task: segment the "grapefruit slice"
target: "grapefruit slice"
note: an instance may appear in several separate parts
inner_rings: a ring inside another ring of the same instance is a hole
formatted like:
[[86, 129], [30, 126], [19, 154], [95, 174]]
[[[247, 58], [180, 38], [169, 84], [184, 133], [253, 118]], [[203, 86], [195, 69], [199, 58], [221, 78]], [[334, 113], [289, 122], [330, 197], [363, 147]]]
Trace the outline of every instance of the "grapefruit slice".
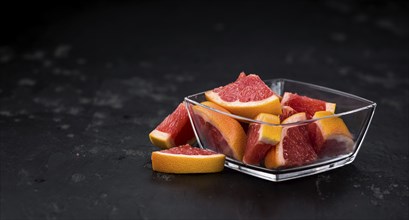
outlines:
[[289, 106], [295, 110], [297, 112], [305, 112], [307, 117], [307, 119], [311, 119], [316, 111], [329, 111], [334, 113], [335, 111], [336, 104], [323, 101], [318, 99], [314, 99], [306, 96], [301, 96], [295, 93], [285, 92], [282, 98], [281, 103], [282, 106]]
[[[267, 168], [292, 167], [304, 165], [312, 162], [317, 159], [317, 155], [314, 150], [310, 142], [306, 125], [299, 125], [293, 126], [283, 127], [282, 132], [281, 139], [279, 144], [269, 150], [265, 158], [265, 165]], [[301, 112], [293, 115], [284, 120], [282, 124], [292, 123], [308, 119], [306, 118], [306, 113]]]
[[[228, 116], [206, 108], [198, 105], [192, 107], [196, 121], [197, 130], [198, 134], [201, 138], [202, 143], [203, 143], [209, 148], [217, 152], [222, 153], [228, 156], [236, 159], [241, 161], [243, 156], [246, 142], [246, 135], [242, 127], [238, 121]], [[200, 103], [214, 109], [219, 110], [223, 112], [229, 113], [226, 109], [214, 103], [207, 101]]]
[[213, 151], [197, 148], [190, 146], [189, 144], [164, 150], [152, 152], [151, 156], [152, 164], [152, 169], [155, 171], [167, 173], [187, 174], [188, 173], [211, 173], [218, 172], [222, 171], [224, 167], [225, 155], [213, 152]]
[[[243, 162], [247, 164], [260, 165], [260, 162], [263, 161], [268, 151], [273, 147], [280, 141], [282, 128], [281, 126], [272, 126], [264, 124], [258, 123], [250, 123], [248, 130], [247, 137], [247, 143], [245, 151], [243, 158]], [[261, 113], [254, 119], [261, 121], [273, 124], [280, 124], [280, 120], [278, 116], [270, 114], [265, 113]]]
[[253, 119], [260, 113], [281, 114], [281, 107], [279, 97], [262, 81], [258, 75], [250, 74], [246, 76], [243, 71], [239, 76], [236, 81], [227, 85], [205, 92], [206, 99], [221, 106], [234, 114]]
[[[336, 156], [342, 154], [346, 154], [352, 152], [354, 146], [354, 142], [352, 138], [352, 135], [344, 122], [341, 118], [337, 117], [331, 117], [318, 120], [308, 125], [308, 129], [311, 141], [316, 152], [320, 157], [329, 157]], [[328, 111], [319, 111], [314, 114], [313, 118], [315, 119], [333, 115], [333, 113]]]
[[183, 102], [178, 105], [178, 106], [175, 110], [162, 121], [149, 135], [150, 141], [156, 146], [162, 148], [169, 148], [189, 143], [194, 143], [195, 139], [194, 133], [190, 122], [186, 108]]

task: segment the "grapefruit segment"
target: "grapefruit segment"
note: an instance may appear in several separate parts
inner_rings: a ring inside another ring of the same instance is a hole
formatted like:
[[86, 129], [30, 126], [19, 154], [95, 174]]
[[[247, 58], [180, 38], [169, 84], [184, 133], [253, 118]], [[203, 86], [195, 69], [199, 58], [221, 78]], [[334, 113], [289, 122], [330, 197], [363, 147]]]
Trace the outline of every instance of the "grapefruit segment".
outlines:
[[202, 149], [193, 147], [187, 144], [182, 146], [176, 147], [170, 149], [152, 152], [151, 156], [152, 164], [152, 169], [155, 171], [167, 173], [187, 174], [188, 173], [211, 173], [218, 172], [222, 171], [224, 167], [225, 155], [213, 152], [209, 150]]
[[149, 135], [151, 143], [158, 147], [163, 148], [169, 148], [189, 143], [194, 143], [195, 139], [194, 133], [190, 122], [186, 108], [183, 102], [178, 105], [178, 106], [175, 110], [162, 121]]
[[243, 159], [243, 162], [247, 164], [258, 165], [263, 161], [268, 151], [273, 147], [280, 141], [282, 128], [279, 126], [280, 120], [278, 116], [270, 114], [265, 113], [261, 113], [254, 119], [261, 121], [273, 124], [277, 124], [277, 126], [272, 126], [260, 123], [250, 123], [247, 135], [247, 142], [245, 151]]
[[260, 113], [281, 114], [281, 109], [280, 100], [278, 96], [262, 81], [258, 75], [250, 74], [246, 76], [243, 71], [239, 76], [236, 81], [227, 85], [205, 92], [206, 99], [221, 106], [234, 114], [253, 119]]
[[[198, 105], [192, 107], [194, 114], [196, 126], [198, 126], [198, 130], [201, 141], [208, 147], [217, 152], [219, 152], [236, 159], [241, 161], [243, 156], [246, 142], [246, 135], [242, 127], [238, 121], [228, 116], [206, 108]], [[228, 113], [230, 112], [214, 103], [207, 101], [200, 103], [217, 110]]]
[[[314, 150], [310, 142], [306, 125], [295, 125], [293, 126], [283, 127], [282, 132], [281, 138], [279, 144], [269, 150], [265, 158], [264, 162], [266, 167], [271, 169], [281, 167], [292, 167], [304, 165], [312, 162], [317, 159], [317, 155]], [[286, 124], [306, 120], [306, 114], [303, 112], [292, 115], [285, 120], [281, 124]]]
[[318, 99], [314, 99], [306, 96], [302, 96], [295, 93], [285, 92], [282, 98], [281, 103], [282, 106], [289, 106], [295, 110], [297, 112], [305, 112], [307, 117], [307, 119], [311, 119], [316, 111], [329, 111], [334, 113], [335, 111], [336, 104], [334, 103], [326, 102]]
[[[352, 135], [344, 122], [341, 118], [337, 117], [331, 117], [318, 120], [308, 125], [308, 129], [311, 141], [312, 141], [314, 149], [320, 157], [330, 157], [348, 153], [352, 152], [354, 146], [354, 142], [352, 138]], [[329, 111], [319, 111], [314, 114], [313, 118], [316, 119], [333, 115], [333, 113]]]
[[280, 121], [284, 121], [287, 118], [296, 113], [298, 112], [296, 111], [291, 107], [289, 106], [282, 106], [282, 114], [280, 116]]

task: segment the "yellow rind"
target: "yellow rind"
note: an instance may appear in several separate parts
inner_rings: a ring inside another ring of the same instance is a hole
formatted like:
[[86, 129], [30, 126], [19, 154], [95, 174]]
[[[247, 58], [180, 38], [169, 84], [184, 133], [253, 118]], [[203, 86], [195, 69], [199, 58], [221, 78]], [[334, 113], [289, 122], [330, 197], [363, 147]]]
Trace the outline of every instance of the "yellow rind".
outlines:
[[280, 99], [278, 96], [274, 95], [270, 97], [263, 100], [258, 101], [244, 102], [234, 101], [236, 102], [227, 102], [221, 99], [219, 95], [211, 90], [204, 93], [207, 100], [217, 104], [226, 109], [233, 114], [253, 119], [260, 113], [267, 113], [271, 114], [278, 115], [282, 114]]
[[224, 167], [225, 155], [221, 154], [205, 155], [191, 155], [173, 154], [165, 153], [158, 151], [152, 152], [151, 158], [152, 160], [152, 169], [159, 172], [180, 174], [199, 173], [213, 173], [222, 171]]
[[[329, 117], [331, 118], [326, 118], [318, 120], [315, 122], [321, 131], [323, 137], [325, 141], [326, 140], [335, 135], [343, 135], [352, 138], [352, 135], [344, 122], [341, 118], [337, 117]], [[319, 111], [314, 114], [313, 119], [315, 119], [329, 116], [333, 115], [333, 113], [329, 111]]]
[[271, 148], [266, 155], [264, 162], [265, 167], [269, 169], [272, 169], [277, 168], [284, 164], [284, 161], [279, 161], [277, 158], [277, 146], [275, 146]]
[[256, 118], [256, 120], [278, 125], [279, 126], [273, 126], [262, 124], [260, 124], [259, 135], [259, 142], [265, 143], [266, 144], [275, 145], [279, 142], [281, 137], [282, 127], [277, 124], [279, 124], [280, 124], [280, 119], [278, 116], [270, 114], [264, 113], [260, 113]]
[[152, 144], [158, 147], [165, 149], [167, 149], [175, 146], [172, 139], [171, 139], [169, 134], [155, 129], [149, 134], [149, 138]]

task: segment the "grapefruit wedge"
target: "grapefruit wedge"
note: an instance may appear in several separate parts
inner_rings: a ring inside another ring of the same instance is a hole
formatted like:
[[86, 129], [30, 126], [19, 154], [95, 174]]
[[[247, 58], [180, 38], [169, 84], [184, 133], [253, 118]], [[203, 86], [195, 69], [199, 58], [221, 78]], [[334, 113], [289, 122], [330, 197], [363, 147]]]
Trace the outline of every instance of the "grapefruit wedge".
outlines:
[[278, 116], [270, 114], [265, 113], [261, 113], [254, 119], [261, 121], [273, 124], [277, 124], [277, 126], [272, 126], [264, 124], [258, 123], [250, 123], [247, 134], [247, 142], [245, 151], [243, 159], [243, 162], [247, 164], [258, 165], [263, 161], [268, 151], [273, 147], [280, 141], [282, 128], [279, 124], [280, 124], [280, 120]]
[[224, 167], [225, 155], [213, 152], [213, 151], [197, 148], [191, 146], [187, 144], [182, 146], [176, 147], [170, 149], [152, 152], [151, 156], [152, 164], [152, 169], [155, 171], [167, 173], [185, 174], [192, 173], [213, 173], [222, 171]]
[[281, 103], [282, 106], [289, 106], [297, 112], [305, 112], [307, 117], [307, 119], [311, 119], [316, 111], [329, 111], [333, 113], [335, 112], [335, 110], [336, 104], [334, 103], [326, 102], [318, 99], [314, 99], [306, 96], [302, 96], [295, 93], [285, 92], [282, 98]]
[[178, 106], [175, 110], [162, 121], [149, 135], [150, 141], [156, 146], [162, 148], [169, 148], [189, 143], [194, 143], [195, 139], [194, 133], [190, 122], [186, 108], [183, 102], [178, 105]]
[[[243, 156], [246, 142], [246, 135], [242, 127], [238, 121], [226, 115], [222, 114], [210, 109], [197, 105], [192, 107], [194, 114], [196, 126], [198, 127], [197, 131], [203, 144], [210, 148], [210, 149], [241, 161]], [[217, 110], [224, 112], [229, 113], [226, 109], [214, 103], [207, 101], [200, 103]]]
[[[304, 165], [312, 162], [317, 159], [317, 155], [314, 150], [310, 142], [306, 125], [296, 125], [285, 127], [283, 126], [281, 138], [280, 142], [274, 147], [269, 150], [265, 158], [265, 167], [267, 168], [292, 167]], [[285, 120], [281, 124], [286, 124], [306, 120], [306, 114], [303, 112], [292, 115]]]
[[[352, 138], [352, 135], [344, 122], [341, 118], [337, 117], [331, 117], [318, 120], [308, 125], [308, 129], [311, 141], [316, 152], [320, 157], [329, 157], [336, 156], [342, 154], [346, 154], [352, 152], [354, 146], [354, 142]], [[316, 119], [333, 115], [333, 113], [328, 111], [319, 111], [314, 114], [313, 119]]]
[[246, 76], [243, 71], [239, 76], [236, 81], [227, 85], [205, 92], [205, 96], [207, 100], [217, 104], [228, 110], [230, 112], [237, 115], [253, 119], [260, 113], [281, 114], [281, 109], [280, 100], [278, 96], [262, 81], [258, 75], [250, 74]]

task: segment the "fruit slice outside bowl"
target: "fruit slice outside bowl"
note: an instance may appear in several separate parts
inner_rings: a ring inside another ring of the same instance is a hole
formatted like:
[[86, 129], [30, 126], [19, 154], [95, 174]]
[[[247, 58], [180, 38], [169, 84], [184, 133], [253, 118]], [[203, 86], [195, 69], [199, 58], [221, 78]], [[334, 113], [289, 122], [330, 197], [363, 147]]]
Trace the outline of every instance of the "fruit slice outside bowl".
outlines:
[[188, 144], [180, 146], [174, 147], [169, 149], [157, 151], [152, 152], [151, 158], [152, 162], [152, 168], [154, 171], [168, 173], [184, 174], [205, 173], [213, 173], [222, 171], [225, 159], [225, 155], [213, 152], [209, 150], [193, 147]]
[[194, 142], [195, 138], [191, 124], [189, 121], [188, 113], [186, 107], [184, 103], [180, 103], [175, 110], [164, 119], [155, 129], [150, 132], [149, 137], [152, 144], [158, 147], [165, 149], [185, 144], [189, 144]]
[[[282, 96], [286, 92], [295, 93], [304, 96], [311, 97], [331, 103], [336, 103], [336, 113], [329, 117], [336, 117], [342, 119], [348, 128], [354, 143], [350, 152], [346, 154], [338, 155], [331, 157], [319, 158], [315, 161], [300, 166], [288, 167], [266, 168], [263, 164], [257, 165], [251, 165], [243, 163], [242, 161], [228, 155], [226, 157], [225, 166], [234, 170], [250, 175], [275, 182], [293, 179], [328, 171], [352, 163], [356, 157], [361, 147], [365, 145], [363, 141], [368, 130], [376, 108], [376, 103], [360, 97], [340, 91], [316, 85], [287, 79], [273, 79], [269, 80], [264, 80], [265, 84], [271, 88], [277, 95]], [[263, 122], [233, 114], [212, 109], [205, 106], [200, 103], [206, 100], [204, 92], [185, 97], [185, 102], [192, 125], [199, 147], [204, 148], [212, 149], [212, 143], [205, 139], [203, 127], [200, 127], [199, 120], [193, 113], [193, 107], [198, 106], [207, 108], [211, 111], [215, 111], [242, 123], [263, 123]], [[320, 119], [311, 118], [303, 121], [299, 121], [283, 125], [283, 127], [288, 126], [308, 125]]]

